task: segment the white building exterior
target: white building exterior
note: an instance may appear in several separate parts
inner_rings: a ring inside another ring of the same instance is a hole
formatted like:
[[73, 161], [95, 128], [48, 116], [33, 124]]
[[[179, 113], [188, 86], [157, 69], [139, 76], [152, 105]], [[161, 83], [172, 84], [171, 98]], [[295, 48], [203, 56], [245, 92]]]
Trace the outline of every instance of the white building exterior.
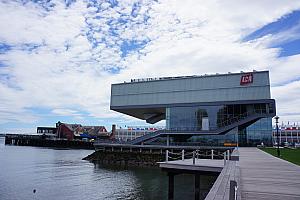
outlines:
[[128, 141], [133, 140], [137, 138], [156, 131], [158, 130], [162, 130], [166, 128], [165, 127], [161, 127], [157, 126], [153, 127], [143, 126], [129, 126], [131, 127], [116, 129], [115, 138], [116, 139], [120, 141]]

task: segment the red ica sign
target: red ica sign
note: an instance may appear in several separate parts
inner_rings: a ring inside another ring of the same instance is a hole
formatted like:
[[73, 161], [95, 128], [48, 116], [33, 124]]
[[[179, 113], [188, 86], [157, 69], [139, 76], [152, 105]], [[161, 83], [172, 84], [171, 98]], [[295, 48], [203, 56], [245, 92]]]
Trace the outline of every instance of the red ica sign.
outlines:
[[248, 84], [253, 83], [253, 74], [251, 73], [246, 74], [241, 76], [240, 85], [244, 85]]

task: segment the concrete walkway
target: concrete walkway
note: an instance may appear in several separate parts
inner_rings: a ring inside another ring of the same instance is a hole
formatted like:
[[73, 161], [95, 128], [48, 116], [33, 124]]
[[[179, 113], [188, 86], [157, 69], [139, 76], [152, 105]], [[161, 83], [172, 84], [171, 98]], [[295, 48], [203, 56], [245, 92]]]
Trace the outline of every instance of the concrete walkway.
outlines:
[[256, 148], [239, 148], [240, 157], [239, 166], [240, 167], [241, 195], [242, 199], [253, 200], [261, 199], [264, 200], [270, 199], [275, 200], [300, 200], [300, 166], [291, 163], [284, 160], [279, 159], [264, 152]]

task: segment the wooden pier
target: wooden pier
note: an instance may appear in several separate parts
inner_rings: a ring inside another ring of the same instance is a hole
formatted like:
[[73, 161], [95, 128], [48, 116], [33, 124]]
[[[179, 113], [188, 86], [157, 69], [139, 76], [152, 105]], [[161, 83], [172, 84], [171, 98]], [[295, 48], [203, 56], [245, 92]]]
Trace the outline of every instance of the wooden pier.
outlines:
[[[169, 179], [168, 200], [174, 200], [174, 176], [182, 173], [189, 174], [194, 174], [194, 200], [200, 200], [200, 175], [219, 175], [216, 182], [220, 182], [226, 186], [227, 182], [230, 184], [230, 178], [219, 178], [222, 177], [227, 177], [229, 172], [233, 165], [230, 163], [236, 163], [238, 159], [234, 156], [231, 156], [232, 154], [230, 150], [225, 151], [223, 155], [223, 159], [214, 159], [213, 153], [210, 159], [197, 159], [199, 154], [198, 150], [192, 152], [192, 159], [184, 159], [189, 154], [185, 154], [185, 152], [183, 149], [181, 156], [180, 154], [181, 159], [179, 160], [171, 161], [167, 160], [170, 158], [168, 151], [166, 153], [166, 162], [159, 162], [159, 166], [163, 169], [162, 170], [167, 172]], [[213, 187], [217, 187], [216, 192], [210, 192], [210, 196], [214, 197], [220, 194], [220, 188], [221, 188], [222, 195], [227, 192], [229, 196], [230, 191], [225, 188], [219, 187], [219, 185], [215, 183]], [[179, 156], [176, 153], [175, 156]], [[232, 159], [236, 161], [232, 161]]]
[[46, 147], [63, 148], [68, 148], [89, 149], [94, 149], [93, 142], [82, 141], [78, 140], [55, 139], [51, 139], [46, 137], [43, 135], [31, 135], [11, 134], [6, 134], [5, 137], [5, 143], [6, 145], [27, 146]]
[[234, 151], [226, 161], [226, 165], [222, 164], [224, 160], [200, 159], [193, 162], [190, 159], [164, 162], [160, 162], [160, 166], [163, 170], [168, 172], [169, 180], [169, 199], [174, 199], [174, 175], [181, 173], [190, 173], [195, 174], [195, 200], [199, 200], [199, 174], [208, 173], [219, 173], [218, 177], [205, 199], [210, 200], [255, 200], [259, 199], [268, 200], [270, 199], [275, 200], [289, 199], [288, 200], [300, 200], [300, 167], [287, 161], [277, 158], [262, 151], [256, 148], [248, 148], [244, 147]]

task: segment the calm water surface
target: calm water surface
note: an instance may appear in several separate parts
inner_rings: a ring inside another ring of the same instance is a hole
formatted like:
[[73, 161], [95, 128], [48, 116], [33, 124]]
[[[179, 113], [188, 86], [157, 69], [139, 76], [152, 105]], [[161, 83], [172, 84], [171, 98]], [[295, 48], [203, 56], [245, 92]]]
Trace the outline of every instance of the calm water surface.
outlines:
[[[89, 199], [94, 200], [133, 199], [156, 200], [167, 199], [167, 193], [168, 183], [167, 175], [159, 169], [147, 168], [127, 168], [115, 166], [106, 166], [95, 164], [82, 160], [82, 158], [94, 152], [90, 150], [68, 150], [32, 147], [12, 146], [4, 146], [4, 138], [0, 138], [0, 200], [25, 200], [29, 199], [52, 200], [76, 200]], [[193, 199], [193, 177], [189, 175], [180, 175], [175, 177], [175, 199], [181, 200], [188, 199]], [[216, 177], [201, 176], [201, 189], [204, 195], [208, 192]], [[36, 192], [32, 193], [35, 188]]]

